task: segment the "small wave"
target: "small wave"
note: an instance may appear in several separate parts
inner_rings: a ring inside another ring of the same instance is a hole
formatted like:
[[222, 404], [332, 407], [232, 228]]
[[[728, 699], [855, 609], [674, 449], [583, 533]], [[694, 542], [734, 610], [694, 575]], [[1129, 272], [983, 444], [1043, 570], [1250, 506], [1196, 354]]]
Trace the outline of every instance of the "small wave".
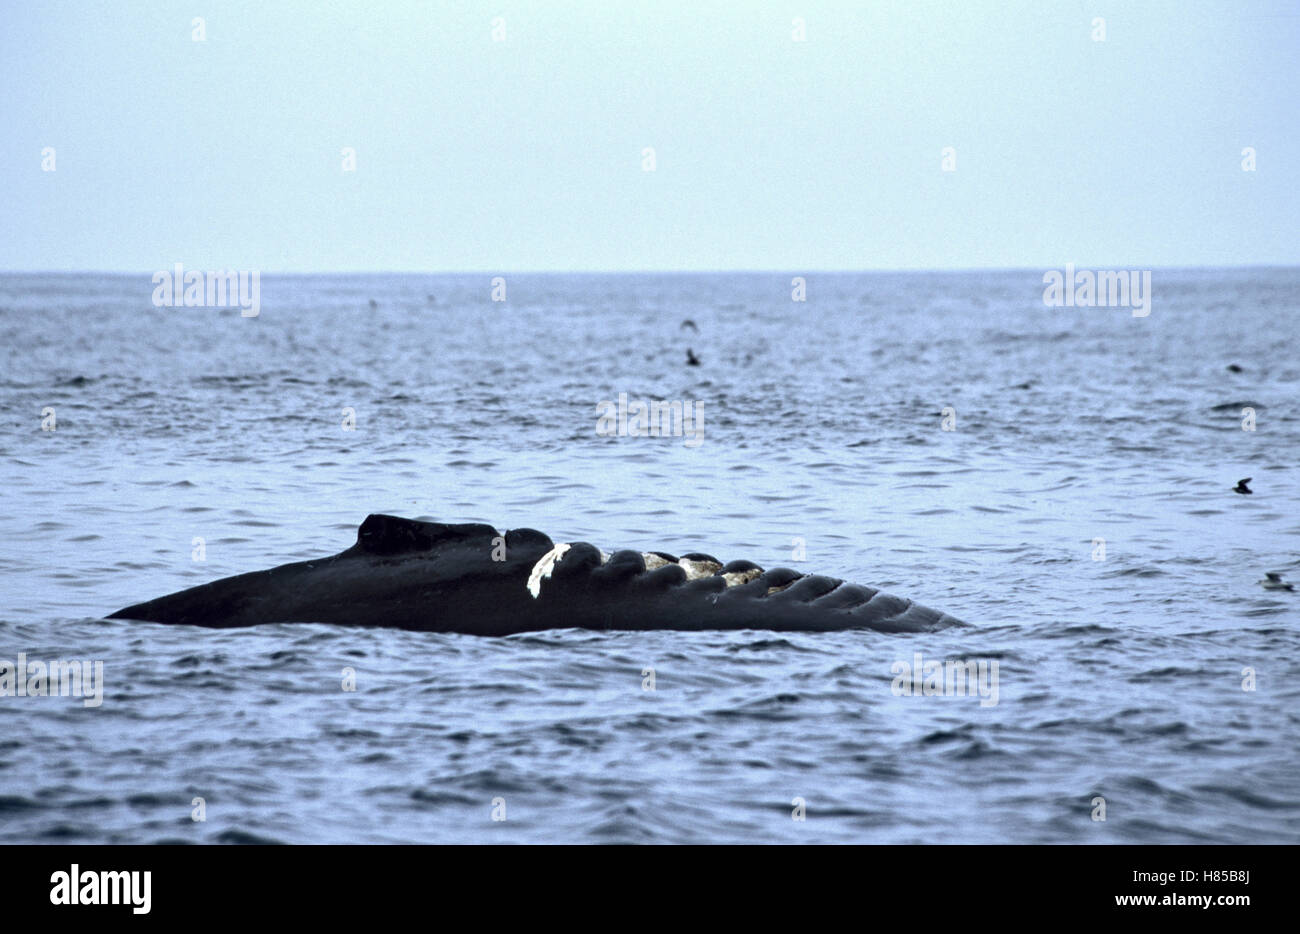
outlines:
[[239, 829], [229, 829], [218, 834], [215, 839], [217, 843], [233, 845], [284, 845], [283, 841]]

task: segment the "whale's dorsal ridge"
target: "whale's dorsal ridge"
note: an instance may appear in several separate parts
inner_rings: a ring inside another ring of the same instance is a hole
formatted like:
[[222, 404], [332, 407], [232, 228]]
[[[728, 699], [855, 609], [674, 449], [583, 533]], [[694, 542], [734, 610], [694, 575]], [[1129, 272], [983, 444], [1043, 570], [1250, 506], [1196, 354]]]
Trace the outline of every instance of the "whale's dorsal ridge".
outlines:
[[409, 519], [383, 514], [370, 514], [358, 528], [357, 547], [365, 553], [377, 555], [391, 555], [430, 550], [438, 545], [454, 541], [470, 542], [476, 540], [489, 544], [498, 534], [496, 528], [481, 524], [448, 524]]
[[819, 632], [866, 628], [882, 632], [923, 632], [961, 624], [947, 614], [835, 578], [777, 567], [767, 571], [751, 561], [721, 562], [709, 554], [694, 551], [677, 558], [666, 552], [617, 551], [609, 555], [587, 542], [555, 542], [530, 527], [501, 532], [487, 524], [451, 524], [372, 513], [358, 527], [356, 544], [336, 555], [228, 577], [118, 610], [111, 618], [224, 628], [288, 622], [318, 623], [497, 636], [554, 629], [722, 631], [752, 629]]

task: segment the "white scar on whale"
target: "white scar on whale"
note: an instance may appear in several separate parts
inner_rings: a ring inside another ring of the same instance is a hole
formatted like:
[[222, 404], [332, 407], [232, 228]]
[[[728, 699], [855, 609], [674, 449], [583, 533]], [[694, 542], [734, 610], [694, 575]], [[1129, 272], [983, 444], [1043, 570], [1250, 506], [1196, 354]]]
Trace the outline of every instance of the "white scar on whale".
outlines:
[[[682, 558], [674, 562], [654, 553], [642, 553], [647, 572], [674, 564], [684, 569], [687, 581], [711, 576], [719, 573], [722, 566], [715, 562]], [[550, 578], [555, 567], [571, 547], [569, 543], [559, 543], [540, 558], [531, 570], [526, 588], [535, 600], [540, 596], [541, 580]], [[763, 573], [759, 568], [722, 574], [728, 588], [752, 581]], [[601, 565], [607, 563], [611, 555], [601, 550]], [[772, 588], [769, 592], [782, 590], [784, 587]]]
[[538, 598], [540, 594], [540, 586], [543, 578], [550, 578], [554, 567], [571, 547], [569, 543], [561, 543], [556, 545], [536, 562], [530, 574], [526, 587], [534, 599]]

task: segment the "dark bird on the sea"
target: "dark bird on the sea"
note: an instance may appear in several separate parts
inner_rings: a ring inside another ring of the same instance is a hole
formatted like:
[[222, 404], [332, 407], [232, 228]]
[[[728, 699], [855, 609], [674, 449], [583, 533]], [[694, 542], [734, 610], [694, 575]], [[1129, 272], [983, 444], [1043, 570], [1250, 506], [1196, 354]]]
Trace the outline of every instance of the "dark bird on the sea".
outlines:
[[1235, 373], [1239, 373], [1243, 372], [1243, 368], [1238, 365], [1234, 363], [1227, 366], [1227, 371]]
[[689, 329], [698, 333], [698, 328], [695, 322], [691, 319], [685, 319], [681, 322], [680, 329]]
[[376, 309], [378, 306], [378, 302], [373, 298], [369, 300], [369, 307], [372, 309]]
[[700, 365], [700, 360], [693, 353], [692, 349], [688, 348], [687, 351], [687, 365], [696, 366]]
[[1240, 480], [1234, 489], [1234, 493], [1251, 495], [1254, 492], [1246, 485], [1254, 478], [1245, 478]]
[[1279, 572], [1265, 572], [1265, 579], [1258, 581], [1266, 590], [1271, 590], [1294, 591], [1294, 585], [1283, 581]]

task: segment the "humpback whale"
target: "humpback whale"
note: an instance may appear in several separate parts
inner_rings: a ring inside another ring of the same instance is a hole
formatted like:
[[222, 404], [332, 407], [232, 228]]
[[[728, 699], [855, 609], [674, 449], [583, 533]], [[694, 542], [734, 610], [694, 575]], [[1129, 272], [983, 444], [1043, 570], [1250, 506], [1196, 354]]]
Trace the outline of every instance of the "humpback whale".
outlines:
[[749, 561], [721, 562], [707, 554], [622, 551], [607, 554], [589, 543], [557, 543], [541, 532], [525, 528], [502, 533], [484, 524], [447, 524], [373, 514], [359, 526], [356, 544], [336, 555], [225, 578], [119, 610], [108, 618], [225, 628], [280, 622], [308, 622], [495, 636], [562, 628], [605, 630], [722, 630], [831, 631], [866, 629], [887, 632], [930, 631], [961, 623], [949, 615], [876, 590], [829, 577], [781, 568], [766, 570]]

